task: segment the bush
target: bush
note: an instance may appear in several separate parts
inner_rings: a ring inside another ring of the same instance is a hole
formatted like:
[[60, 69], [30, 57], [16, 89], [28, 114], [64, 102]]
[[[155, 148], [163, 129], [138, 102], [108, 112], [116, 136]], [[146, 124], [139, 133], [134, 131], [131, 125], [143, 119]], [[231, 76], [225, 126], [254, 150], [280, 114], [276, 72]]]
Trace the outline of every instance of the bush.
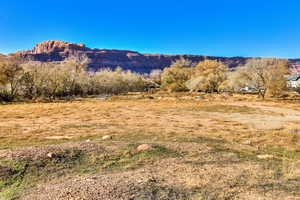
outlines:
[[161, 84], [161, 80], [162, 72], [164, 72], [160, 69], [154, 69], [156, 70], [152, 70], [149, 75], [149, 78], [155, 83], [159, 85]]
[[15, 56], [11, 56], [7, 58], [2, 58], [0, 61], [0, 100], [3, 101], [12, 101], [16, 98], [20, 88], [20, 82], [23, 71], [22, 67], [21, 66], [21, 62], [22, 62], [20, 58]]
[[191, 62], [187, 60], [181, 59], [176, 61], [170, 66], [172, 67], [166, 68], [164, 69], [161, 75], [161, 82], [162, 88], [171, 92], [174, 92], [187, 91], [188, 89], [186, 85], [186, 82], [190, 79], [193, 65], [192, 62]]
[[227, 72], [228, 70], [226, 66], [222, 63], [217, 61], [211, 60], [204, 60], [206, 61], [199, 62], [193, 70], [193, 75], [191, 79], [187, 82], [187, 87], [192, 91], [196, 91], [215, 92], [219, 92], [220, 88], [220, 87], [227, 79]]
[[[0, 65], [1, 69], [0, 101], [11, 101], [17, 97], [19, 98], [32, 99], [43, 98], [51, 100], [64, 97], [80, 96], [104, 94], [117, 94], [129, 92], [145, 91], [150, 81], [141, 75], [130, 71], [123, 71], [120, 67], [115, 70], [105, 69], [95, 72], [88, 72], [87, 70], [88, 59], [85, 57], [72, 57], [61, 63], [52, 63], [30, 62], [16, 65], [10, 61]], [[3, 75], [7, 75], [4, 79]], [[9, 75], [8, 72], [12, 72]]]
[[300, 94], [300, 85], [297, 85], [296, 89], [295, 87], [295, 91], [299, 94]]
[[285, 75], [289, 74], [288, 66], [288, 62], [287, 60], [271, 58], [264, 58], [260, 59], [250, 59], [243, 68], [240, 68], [239, 72], [240, 76], [243, 81], [248, 87], [253, 88], [257, 91], [258, 95], [264, 98], [268, 94], [269, 96], [276, 97], [282, 95], [287, 89], [287, 81]]

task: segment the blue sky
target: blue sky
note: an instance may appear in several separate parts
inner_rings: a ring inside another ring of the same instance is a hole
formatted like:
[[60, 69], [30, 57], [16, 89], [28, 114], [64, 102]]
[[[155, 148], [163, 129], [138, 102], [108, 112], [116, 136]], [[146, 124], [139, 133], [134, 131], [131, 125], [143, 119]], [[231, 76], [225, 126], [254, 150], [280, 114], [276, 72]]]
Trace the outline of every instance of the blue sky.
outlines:
[[159, 0], [105, 0], [62, 0], [10, 0], [1, 2], [0, 9], [0, 52], [5, 53], [14, 52], [18, 50], [31, 49], [36, 44], [48, 40], [62, 40], [85, 44], [90, 47], [99, 48], [136, 50], [145, 53], [188, 54], [195, 54], [221, 56], [249, 56], [280, 57], [285, 58], [300, 57], [300, 0], [187, 0], [183, 1]]

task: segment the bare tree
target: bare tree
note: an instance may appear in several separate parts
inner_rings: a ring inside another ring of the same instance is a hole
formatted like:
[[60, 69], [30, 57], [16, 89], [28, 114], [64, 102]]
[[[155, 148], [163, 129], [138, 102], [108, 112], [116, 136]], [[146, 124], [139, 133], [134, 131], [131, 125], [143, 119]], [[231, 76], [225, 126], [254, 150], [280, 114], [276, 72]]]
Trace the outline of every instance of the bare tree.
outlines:
[[3, 59], [0, 63], [0, 83], [7, 88], [4, 89], [5, 92], [11, 100], [14, 99], [18, 92], [18, 90], [20, 86], [20, 82], [23, 71], [21, 58], [20, 58], [16, 56], [11, 56], [5, 59]]
[[239, 69], [240, 78], [244, 80], [245, 84], [246, 85], [251, 88], [254, 88], [263, 99], [266, 95], [268, 93], [273, 96], [278, 95], [284, 91], [287, 87], [287, 83], [285, 75], [289, 73], [288, 66], [288, 62], [287, 60], [271, 58], [266, 58], [262, 59], [252, 59], [247, 62], [245, 66]]

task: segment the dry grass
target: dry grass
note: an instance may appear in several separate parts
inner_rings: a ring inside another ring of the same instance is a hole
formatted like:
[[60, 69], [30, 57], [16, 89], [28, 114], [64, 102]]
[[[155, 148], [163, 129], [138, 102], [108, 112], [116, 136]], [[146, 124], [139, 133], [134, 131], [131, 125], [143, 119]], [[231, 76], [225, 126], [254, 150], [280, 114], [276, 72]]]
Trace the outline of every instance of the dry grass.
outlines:
[[258, 142], [268, 142], [285, 146], [290, 146], [297, 147], [299, 139], [299, 134], [293, 131], [300, 127], [296, 124], [300, 122], [300, 112], [289, 109], [284, 109], [277, 104], [264, 105], [254, 102], [242, 103], [238, 102], [226, 103], [222, 102], [171, 100], [129, 99], [123, 100], [115, 99], [117, 100], [103, 101], [92, 100], [73, 102], [49, 103], [40, 103], [5, 105], [0, 107], [0, 148], [9, 148], [19, 146], [37, 145], [99, 137], [109, 134], [113, 134], [118, 138], [141, 138], [164, 139], [168, 140], [184, 136], [194, 136], [217, 137], [232, 141], [240, 142], [244, 140], [252, 140]]
[[[75, 180], [75, 174], [86, 174], [80, 179], [81, 183], [90, 182], [90, 173], [94, 173], [100, 179], [105, 173], [110, 177], [115, 177], [113, 173], [121, 173], [121, 178], [124, 170], [133, 174], [130, 180], [136, 188], [135, 177], [141, 177], [143, 171], [158, 181], [153, 187], [160, 191], [157, 199], [294, 199], [300, 198], [300, 173], [299, 169], [300, 151], [300, 111], [296, 109], [297, 104], [268, 101], [258, 101], [250, 97], [240, 102], [240, 97], [205, 97], [200, 99], [194, 96], [172, 96], [162, 95], [151, 98], [134, 95], [128, 96], [123, 96], [104, 101], [93, 99], [71, 102], [14, 104], [0, 106], [0, 150], [0, 161], [6, 163], [17, 162], [20, 169], [23, 169], [24, 155], [29, 155], [27, 165], [36, 170], [41, 165], [36, 165], [37, 160], [43, 160], [46, 153], [56, 149], [57, 145], [45, 148], [41, 147], [31, 147], [49, 144], [61, 144], [64, 151], [76, 147], [78, 151], [83, 153], [70, 158], [64, 157], [66, 163], [55, 166], [46, 160], [43, 169], [54, 178], [54, 188], [46, 186], [50, 179], [40, 175], [34, 175], [36, 181], [47, 182], [34, 191], [43, 191], [43, 186], [51, 194], [64, 186], [57, 183], [56, 169], [63, 169], [65, 177], [70, 180], [65, 183], [65, 187], [70, 188]], [[16, 194], [15, 187], [19, 188], [24, 185], [24, 180], [31, 180], [33, 175], [29, 174], [16, 186], [1, 186], [7, 197], [11, 198]], [[135, 152], [136, 145], [142, 143], [151, 143], [159, 147], [154, 152], [140, 153]], [[83, 142], [88, 139], [92, 140], [96, 146], [76, 145], [78, 140]], [[40, 194], [36, 192], [31, 195], [37, 199], [46, 199], [47, 194]], [[103, 135], [113, 135], [113, 139], [109, 141], [100, 140]], [[171, 190], [178, 190], [178, 198], [169, 196]], [[97, 188], [105, 187], [97, 180], [91, 187]], [[71, 198], [64, 191], [60, 191], [64, 198]], [[70, 195], [74, 195], [77, 191], [69, 190]], [[147, 190], [153, 192], [147, 182]], [[112, 183], [120, 180], [112, 178]], [[90, 197], [91, 193], [81, 193]], [[127, 187], [125, 182], [120, 188]], [[260, 160], [257, 155], [262, 155]], [[97, 149], [97, 144], [101, 150]]]

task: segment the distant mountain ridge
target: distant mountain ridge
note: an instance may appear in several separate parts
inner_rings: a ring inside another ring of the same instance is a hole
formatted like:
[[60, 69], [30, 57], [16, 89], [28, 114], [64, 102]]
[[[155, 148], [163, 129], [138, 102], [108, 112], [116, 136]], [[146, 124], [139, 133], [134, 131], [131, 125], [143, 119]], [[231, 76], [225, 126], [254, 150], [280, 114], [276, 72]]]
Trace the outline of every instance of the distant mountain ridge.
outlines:
[[[190, 60], [194, 62], [198, 62], [207, 59], [220, 61], [232, 68], [245, 64], [249, 58], [245, 57], [218, 57], [214, 56], [192, 55], [175, 55], [153, 54], [143, 54], [136, 51], [122, 50], [94, 49], [86, 47], [86, 45], [60, 41], [58, 40], [51, 40], [36, 45], [32, 50], [22, 51], [17, 52], [16, 54], [21, 55], [23, 58], [35, 61], [47, 62], [62, 61], [71, 56], [85, 55], [90, 58], [91, 62], [89, 66], [89, 70], [97, 70], [101, 68], [115, 68], [120, 65], [124, 69], [129, 69], [136, 72], [143, 73], [148, 73], [154, 69], [162, 69], [171, 65], [172, 62], [182, 57]], [[296, 72], [300, 72], [300, 59], [289, 59], [292, 69]]]

